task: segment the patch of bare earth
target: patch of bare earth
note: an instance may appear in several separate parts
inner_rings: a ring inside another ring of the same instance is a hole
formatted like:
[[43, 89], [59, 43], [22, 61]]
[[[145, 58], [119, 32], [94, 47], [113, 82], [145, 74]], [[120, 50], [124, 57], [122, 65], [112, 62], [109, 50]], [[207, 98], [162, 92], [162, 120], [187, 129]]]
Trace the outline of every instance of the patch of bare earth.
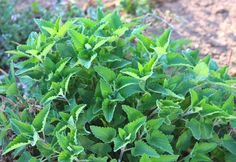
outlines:
[[192, 40], [192, 44], [194, 48], [199, 48], [202, 55], [211, 54], [216, 61], [222, 66], [228, 65], [230, 68], [229, 73], [236, 76], [236, 0], [155, 0], [156, 9], [156, 13], [174, 29], [174, 37], [184, 37]]

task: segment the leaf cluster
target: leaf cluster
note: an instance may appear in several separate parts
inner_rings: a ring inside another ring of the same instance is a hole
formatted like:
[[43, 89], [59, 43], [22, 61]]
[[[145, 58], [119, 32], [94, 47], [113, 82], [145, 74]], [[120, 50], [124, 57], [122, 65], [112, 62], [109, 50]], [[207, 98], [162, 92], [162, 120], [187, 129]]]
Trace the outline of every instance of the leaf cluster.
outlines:
[[[16, 50], [8, 52], [12, 57], [11, 71], [0, 86], [0, 93], [17, 105], [11, 104], [4, 100], [5, 106], [0, 115], [2, 130], [13, 131], [15, 137], [6, 146], [2, 143], [4, 150], [3, 154], [11, 153], [20, 161], [52, 161], [57, 160], [61, 162], [80, 161], [134, 161], [172, 162], [177, 161], [195, 162], [204, 161], [236, 161], [236, 152], [235, 129], [236, 125], [235, 98], [235, 86], [236, 80], [228, 75], [226, 67], [221, 68], [208, 56], [200, 60], [198, 51], [183, 48], [187, 40], [170, 40], [171, 30], [166, 30], [160, 37], [150, 38], [146, 36], [142, 32], [145, 28], [136, 22], [124, 23], [116, 11], [106, 15], [98, 8], [97, 15], [97, 20], [82, 18], [71, 19], [63, 23], [59, 17], [54, 23], [40, 19], [34, 20], [40, 29], [39, 33], [34, 32], [30, 34], [26, 44], [18, 46]], [[6, 139], [6, 134], [1, 133], [1, 139]], [[23, 108], [19, 103], [23, 103]]]

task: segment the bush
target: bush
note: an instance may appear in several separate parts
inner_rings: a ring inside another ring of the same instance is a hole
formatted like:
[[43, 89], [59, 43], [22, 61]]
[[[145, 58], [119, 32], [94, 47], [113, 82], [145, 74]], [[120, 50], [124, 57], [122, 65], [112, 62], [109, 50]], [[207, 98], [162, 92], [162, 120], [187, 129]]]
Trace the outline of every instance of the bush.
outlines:
[[96, 161], [139, 161], [144, 162], [149, 161], [162, 162], [185, 161], [236, 161], [236, 143], [235, 138], [236, 116], [234, 103], [236, 79], [227, 75], [227, 67], [219, 68], [215, 62], [208, 56], [200, 60], [197, 51], [183, 48], [186, 41], [180, 40], [170, 41], [171, 30], [166, 30], [160, 37], [151, 39], [141, 33], [145, 28], [134, 22], [126, 23], [122, 22], [117, 12], [105, 15], [98, 9], [97, 20], [93, 20], [85, 18], [77, 18], [66, 21], [62, 26], [60, 17], [53, 23], [39, 19], [35, 20], [40, 29], [40, 33], [31, 33], [26, 44], [18, 46], [17, 50], [7, 52], [13, 54], [10, 73], [5, 78], [0, 87], [3, 108], [0, 114], [2, 147], [4, 147], [3, 155], [10, 154], [20, 161], [38, 160], [49, 161], [81, 161], [85, 160]]
[[1, 15], [0, 20], [0, 57], [1, 61], [0, 62], [0, 66], [6, 65], [7, 57], [3, 55], [5, 51], [15, 49], [17, 45], [25, 42], [30, 32], [34, 30], [36, 26], [32, 18], [42, 18], [48, 20], [56, 20], [57, 17], [60, 16], [64, 19], [66, 19], [69, 17], [75, 17], [82, 16], [82, 12], [76, 6], [72, 4], [64, 5], [59, 3], [55, 6], [51, 6], [51, 8], [47, 9], [41, 5], [37, 2], [34, 2], [30, 5], [31, 4], [21, 5], [25, 8], [21, 9], [16, 8], [21, 8], [20, 4], [24, 2], [14, 0], [0, 0], [0, 11]]

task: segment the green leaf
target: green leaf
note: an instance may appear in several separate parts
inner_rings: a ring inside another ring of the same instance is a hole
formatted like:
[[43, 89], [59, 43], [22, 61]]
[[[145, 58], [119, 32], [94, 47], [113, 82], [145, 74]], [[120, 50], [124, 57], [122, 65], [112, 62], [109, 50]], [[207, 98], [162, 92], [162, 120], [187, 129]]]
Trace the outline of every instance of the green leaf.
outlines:
[[197, 92], [194, 90], [190, 90], [191, 100], [191, 107], [196, 106], [199, 101], [199, 97]]
[[201, 137], [201, 126], [199, 121], [193, 118], [191, 120], [186, 122], [186, 127], [190, 129], [195, 139], [199, 140]]
[[94, 69], [106, 82], [111, 82], [116, 78], [116, 74], [110, 69], [106, 67], [102, 66], [95, 66]]
[[233, 113], [235, 106], [234, 101], [234, 97], [232, 94], [226, 101], [223, 105], [222, 109], [228, 113], [231, 114]]
[[129, 143], [131, 142], [128, 140], [127, 141], [123, 140], [118, 136], [119, 137], [114, 138], [113, 143], [114, 141], [114, 152], [115, 152], [123, 148]]
[[3, 152], [3, 156], [4, 155], [9, 152], [20, 147], [23, 147], [31, 143], [31, 142], [28, 138], [23, 135], [19, 135], [13, 139], [6, 147]]
[[33, 121], [32, 124], [37, 131], [39, 132], [43, 131], [44, 128], [46, 123], [47, 117], [49, 113], [50, 109], [50, 106], [47, 106], [41, 110], [36, 116]]
[[111, 86], [105, 81], [106, 80], [100, 79], [100, 86], [101, 92], [103, 97], [106, 98], [110, 95], [111, 95], [112, 91], [112, 90]]
[[61, 162], [72, 162], [72, 159], [70, 153], [68, 151], [64, 151], [60, 153], [58, 157], [58, 161]]
[[65, 34], [70, 28], [73, 24], [74, 22], [72, 20], [68, 20], [67, 22], [60, 27], [58, 32], [57, 35], [57, 36], [62, 37], [64, 37]]
[[28, 161], [26, 162], [30, 161], [31, 157], [32, 158], [31, 154], [27, 151], [24, 151], [20, 157], [16, 162], [25, 162]]
[[70, 30], [69, 33], [70, 37], [71, 37], [74, 44], [75, 49], [78, 51], [80, 51], [84, 49], [84, 46], [86, 42], [86, 38], [87, 40], [86, 36], [74, 30]]
[[236, 141], [229, 135], [225, 135], [223, 139], [222, 140], [222, 146], [230, 152], [235, 155], [236, 155]]
[[94, 126], [90, 126], [90, 128], [94, 136], [99, 139], [106, 143], [107, 143], [111, 142], [116, 135], [116, 130], [114, 128], [108, 127], [102, 127]]
[[37, 148], [43, 156], [47, 157], [53, 154], [54, 152], [54, 151], [51, 145], [44, 142], [45, 141], [39, 140], [38, 140], [36, 144]]
[[179, 156], [177, 155], [160, 155], [160, 157], [158, 158], [153, 158], [155, 157], [149, 158], [145, 153], [141, 158], [139, 162], [175, 162], [177, 161]]
[[188, 130], [185, 131], [180, 135], [176, 144], [176, 148], [181, 151], [184, 151], [188, 149], [191, 144], [191, 140], [192, 136], [191, 132]]
[[69, 140], [70, 139], [65, 136], [60, 134], [61, 133], [56, 132], [56, 136], [58, 141], [58, 143], [60, 146], [64, 151], [68, 151], [68, 147], [70, 142]]
[[127, 134], [130, 135], [130, 140], [133, 141], [135, 140], [136, 136], [137, 133], [140, 128], [144, 125], [146, 121], [146, 117], [142, 117], [140, 118], [139, 118], [131, 122], [126, 125], [125, 125], [124, 129]]
[[110, 152], [112, 151], [111, 146], [109, 144], [103, 143], [97, 143], [93, 145], [88, 149], [90, 150], [94, 153], [101, 157], [105, 156]]
[[167, 31], [166, 29], [162, 35], [161, 35], [157, 41], [157, 45], [161, 47], [168, 46], [170, 41], [171, 31], [172, 33], [171, 29], [167, 29]]
[[193, 149], [191, 153], [192, 154], [205, 154], [210, 152], [214, 150], [217, 146], [217, 145], [216, 143], [208, 142], [209, 143], [205, 142], [200, 142], [202, 143], [197, 143], [195, 144]]
[[111, 122], [113, 118], [114, 112], [116, 107], [116, 103], [112, 102], [108, 99], [106, 97], [102, 103], [102, 108], [105, 119], [109, 122]]
[[122, 105], [122, 108], [126, 113], [128, 117], [129, 122], [131, 122], [139, 118], [142, 118], [144, 115], [138, 110], [127, 105]]
[[208, 77], [209, 75], [209, 69], [208, 65], [204, 62], [200, 62], [194, 67], [194, 71], [200, 79], [204, 79]]
[[54, 45], [54, 43], [50, 43], [52, 44], [47, 45], [40, 54], [39, 57], [42, 57], [40, 58], [45, 57], [47, 56], [47, 55], [50, 51]]
[[18, 120], [14, 119], [10, 119], [11, 126], [15, 133], [18, 134], [24, 134], [26, 135], [33, 136], [35, 130], [33, 129], [35, 128], [31, 127], [33, 126], [27, 123], [24, 123]]
[[172, 146], [171, 146], [167, 136], [161, 132], [159, 131], [155, 131], [151, 133], [147, 138], [148, 145], [149, 143], [152, 146], [162, 150], [169, 153], [169, 154], [173, 154], [173, 151]]
[[147, 122], [147, 129], [150, 131], [154, 130], [158, 130], [164, 122], [166, 120], [163, 118], [160, 118], [156, 119], [152, 119]]
[[131, 152], [133, 156], [140, 156], [144, 154], [148, 155], [150, 157], [160, 157], [160, 156], [156, 151], [155, 149], [154, 149], [150, 146], [144, 142], [140, 140], [135, 142], [135, 146], [136, 147], [132, 148]]
[[19, 90], [18, 92], [17, 84], [15, 83], [10, 84], [7, 88], [6, 93], [7, 96], [15, 96], [19, 95]]
[[139, 80], [128, 76], [119, 76], [117, 80], [117, 84], [119, 88], [118, 90], [123, 97], [126, 98], [127, 98], [135, 94], [137, 94], [141, 92], [142, 92], [142, 88], [141, 90], [139, 83]]

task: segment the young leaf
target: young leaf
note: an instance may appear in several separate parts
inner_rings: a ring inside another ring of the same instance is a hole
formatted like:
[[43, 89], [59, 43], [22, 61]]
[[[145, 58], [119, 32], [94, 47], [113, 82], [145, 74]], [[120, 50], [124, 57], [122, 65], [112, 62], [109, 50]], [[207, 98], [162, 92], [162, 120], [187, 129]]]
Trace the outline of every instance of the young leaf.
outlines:
[[90, 128], [95, 137], [103, 141], [103, 142], [108, 143], [112, 141], [112, 140], [116, 135], [116, 130], [114, 128], [108, 127], [102, 127], [94, 126], [90, 126]]

